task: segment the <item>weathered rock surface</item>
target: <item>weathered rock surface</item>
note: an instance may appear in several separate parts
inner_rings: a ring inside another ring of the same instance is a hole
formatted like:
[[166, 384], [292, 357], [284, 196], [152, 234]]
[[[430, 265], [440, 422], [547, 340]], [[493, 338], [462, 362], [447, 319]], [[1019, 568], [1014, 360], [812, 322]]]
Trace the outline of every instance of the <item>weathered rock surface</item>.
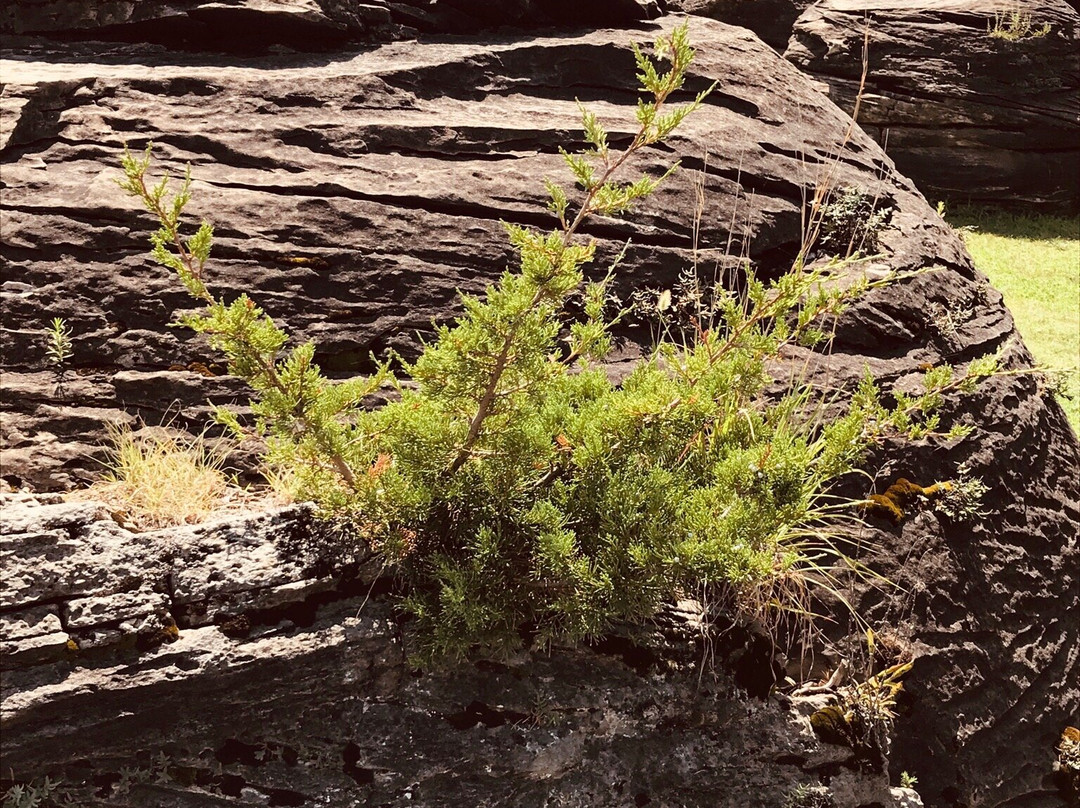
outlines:
[[[1064, 0], [1021, 0], [1003, 5], [992, 0], [880, 0], [820, 0], [799, 18], [785, 56], [806, 73], [828, 82], [833, 100], [850, 112], [859, 84], [865, 21], [870, 20], [869, 76], [859, 118], [863, 128], [884, 144], [900, 170], [913, 179], [931, 200], [1080, 208], [1080, 12]], [[1013, 13], [1031, 32], [1014, 39], [990, 36], [991, 29], [1014, 30]]]
[[[98, 471], [89, 449], [104, 436], [90, 421], [113, 419], [120, 404], [156, 423], [170, 413], [182, 424], [202, 424], [208, 398], [242, 400], [238, 387], [205, 375], [221, 369], [191, 334], [161, 327], [190, 303], [174, 281], [147, 261], [145, 245], [153, 225], [113, 183], [123, 141], [137, 148], [152, 138], [165, 168], [191, 162], [197, 182], [193, 215], [208, 215], [218, 224], [214, 282], [228, 294], [257, 288], [260, 302], [300, 337], [317, 339], [324, 368], [345, 373], [366, 370], [370, 351], [416, 355], [417, 335], [457, 310], [457, 289], [476, 292], [500, 273], [510, 257], [499, 219], [545, 225], [542, 178], [567, 173], [553, 147], [578, 137], [577, 97], [598, 101], [619, 140], [631, 130], [634, 89], [628, 31], [493, 41], [393, 45], [329, 59], [285, 55], [255, 60], [182, 58], [152, 48], [100, 57], [90, 44], [51, 52], [46, 44], [15, 51], [5, 68], [4, 233], [4, 342], [6, 446], [29, 461], [7, 466], [4, 475], [51, 488]], [[672, 144], [690, 170], [708, 164], [701, 265], [724, 257], [732, 214], [739, 221], [732, 250], [746, 249], [767, 273], [780, 271], [798, 251], [803, 194], [822, 178], [846, 131], [845, 118], [793, 70], [747, 34], [703, 20], [696, 24], [702, 59], [692, 88], [719, 78], [719, 91]], [[692, 171], [683, 171], [631, 221], [596, 221], [591, 227], [606, 261], [632, 239], [619, 289], [624, 298], [643, 286], [666, 287], [691, 262], [693, 206]], [[969, 270], [963, 248], [942, 223], [929, 217], [911, 184], [891, 172], [870, 140], [858, 135], [835, 171], [836, 181], [882, 194], [895, 208], [896, 233], [886, 237], [897, 266], [917, 267], [939, 260]], [[73, 368], [59, 394], [45, 370], [41, 330], [52, 316], [65, 317], [75, 332]], [[660, 171], [668, 155], [656, 153], [638, 161], [641, 170]], [[1012, 326], [1001, 320], [999, 338]]]
[[[244, 58], [170, 52], [162, 48], [15, 41], [4, 62], [3, 254], [4, 477], [59, 488], [92, 474], [87, 455], [107, 420], [139, 416], [152, 424], [178, 410], [177, 422], [201, 429], [207, 398], [242, 401], [243, 389], [214, 373], [213, 358], [196, 338], [162, 325], [190, 303], [145, 254], [150, 222], [113, 184], [121, 142], [155, 140], [165, 166], [193, 165], [197, 211], [218, 225], [213, 281], [228, 294], [249, 290], [299, 337], [317, 339], [323, 365], [343, 374], [365, 370], [369, 350], [416, 354], [417, 334], [457, 312], [457, 289], [480, 291], [510, 260], [498, 219], [547, 226], [541, 179], [563, 171], [553, 147], [577, 138], [576, 96], [598, 108], [618, 143], [628, 137], [635, 99], [628, 39], [652, 40], [654, 29], [390, 44], [360, 52]], [[244, 561], [210, 594], [208, 573], [172, 574], [199, 558], [120, 539], [108, 522], [92, 523], [127, 549], [108, 553], [116, 572], [40, 578], [50, 593], [35, 597], [26, 573], [10, 573], [23, 599], [2, 608], [22, 672], [4, 680], [19, 761], [79, 758], [98, 748], [116, 772], [139, 750], [161, 751], [170, 737], [184, 737], [176, 777], [207, 783], [217, 765], [275, 754], [300, 760], [300, 741], [335, 761], [294, 789], [309, 767], [254, 782], [268, 788], [322, 795], [337, 782], [383, 788], [383, 801], [401, 805], [412, 781], [477, 804], [554, 804], [633, 804], [639, 779], [655, 803], [717, 804], [716, 789], [755, 780], [715, 764], [735, 722], [722, 699], [720, 723], [650, 723], [639, 718], [699, 703], [682, 684], [638, 679], [618, 663], [577, 650], [511, 670], [478, 668], [444, 678], [409, 678], [382, 600], [354, 616], [366, 593], [311, 592], [303, 621], [274, 610], [288, 601], [288, 576], [246, 586]], [[1032, 376], [1002, 376], [954, 407], [950, 416], [976, 428], [969, 439], [882, 448], [881, 479], [905, 475], [922, 482], [951, 477], [964, 460], [991, 486], [987, 517], [957, 525], [928, 512], [898, 528], [877, 527], [864, 537], [882, 549], [867, 560], [907, 588], [851, 595], [871, 619], [887, 618], [920, 655], [894, 750], [897, 765], [917, 775], [930, 805], [1056, 806], [1052, 747], [1080, 705], [1078, 645], [1078, 446], [1060, 408]], [[869, 295], [845, 316], [831, 357], [813, 357], [813, 369], [834, 384], [852, 383], [868, 365], [885, 387], [911, 385], [926, 362], [958, 364], [999, 348], [1009, 368], [1031, 363], [997, 294], [975, 271], [961, 243], [869, 137], [857, 131], [843, 148], [848, 119], [791, 66], [746, 32], [702, 19], [692, 26], [700, 57], [689, 90], [718, 79], [718, 90], [662, 153], [643, 156], [635, 168], [655, 173], [676, 153], [690, 169], [705, 169], [705, 199], [698, 255], [705, 272], [743, 249], [765, 274], [786, 270], [801, 241], [801, 206], [823, 178], [864, 189], [893, 209], [871, 270], [938, 268]], [[669, 288], [693, 256], [693, 176], [685, 170], [629, 219], [593, 222], [604, 264], [632, 239], [616, 291], [624, 300], [641, 287]], [[515, 716], [531, 697], [550, 698], [577, 721], [629, 727], [625, 734], [553, 749], [529, 736], [515, 752]], [[75, 333], [75, 368], [59, 395], [45, 367], [40, 330], [53, 315], [67, 317]], [[131, 657], [64, 656], [68, 600], [82, 599], [75, 632], [101, 632], [102, 647], [132, 642]], [[26, 531], [46, 555], [81, 558], [76, 531], [46, 522]], [[765, 805], [805, 763], [771, 753]], [[414, 720], [444, 733], [424, 755], [407, 752]], [[466, 745], [436, 714], [471, 725], [503, 722]], [[572, 770], [564, 786], [526, 776], [522, 756], [546, 760], [540, 774]], [[186, 804], [150, 783], [126, 804]], [[189, 540], [206, 558], [241, 542], [198, 534]], [[137, 581], [125, 573], [136, 550], [157, 559]], [[479, 757], [469, 777], [453, 777], [463, 746]], [[141, 711], [128, 718], [123, 693], [140, 683]], [[89, 575], [110, 591], [61, 593]], [[13, 563], [31, 563], [31, 551], [19, 537], [10, 544]], [[249, 638], [221, 640], [216, 615], [230, 633], [264, 625]], [[648, 329], [624, 331], [626, 356]], [[163, 730], [145, 710], [156, 703], [169, 721]], [[242, 726], [270, 726], [267, 737], [241, 736]], [[87, 732], [67, 731], [85, 710]], [[180, 640], [169, 645], [171, 619], [180, 625]], [[121, 598], [113, 613], [97, 597]], [[144, 779], [161, 772], [140, 759]], [[274, 593], [270, 606], [250, 591]], [[689, 776], [699, 791], [679, 792]]]
[[402, 629], [381, 591], [371, 592], [377, 564], [361, 565], [350, 578], [318, 577], [303, 566], [296, 550], [313, 525], [304, 508], [284, 509], [238, 521], [134, 535], [113, 523], [99, 506], [6, 496], [0, 526], [5, 579], [3, 666], [4, 772], [59, 774], [79, 806], [339, 805], [460, 806], [779, 806], [793, 788], [826, 780], [837, 808], [895, 804], [886, 773], [857, 770], [851, 750], [818, 742], [803, 712], [774, 700], [761, 702], [738, 695], [730, 683], [699, 675], [705, 648], [698, 607], [688, 602], [660, 617], [640, 643], [612, 639], [592, 650], [561, 649], [500, 664], [466, 666], [448, 673], [416, 675], [406, 665]]

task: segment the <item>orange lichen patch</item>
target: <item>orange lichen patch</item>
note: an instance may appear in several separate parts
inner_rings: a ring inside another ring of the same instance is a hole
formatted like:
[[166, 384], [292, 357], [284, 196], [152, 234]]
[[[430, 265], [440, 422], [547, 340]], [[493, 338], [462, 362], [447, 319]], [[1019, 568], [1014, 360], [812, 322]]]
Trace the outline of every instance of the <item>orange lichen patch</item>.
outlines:
[[317, 269], [330, 269], [330, 264], [326, 259], [316, 256], [296, 256], [294, 257], [284, 257], [280, 259], [283, 263], [290, 264], [296, 266], [302, 266], [311, 267]]
[[937, 483], [927, 487], [920, 486], [904, 478], [899, 478], [882, 494], [871, 494], [861, 507], [863, 512], [868, 515], [886, 519], [896, 524], [900, 524], [910, 512], [911, 507], [923, 499], [932, 499], [952, 489], [952, 485], [947, 482]]
[[1073, 797], [1080, 797], [1080, 729], [1068, 725], [1064, 730], [1057, 748], [1059, 765], [1066, 777]]

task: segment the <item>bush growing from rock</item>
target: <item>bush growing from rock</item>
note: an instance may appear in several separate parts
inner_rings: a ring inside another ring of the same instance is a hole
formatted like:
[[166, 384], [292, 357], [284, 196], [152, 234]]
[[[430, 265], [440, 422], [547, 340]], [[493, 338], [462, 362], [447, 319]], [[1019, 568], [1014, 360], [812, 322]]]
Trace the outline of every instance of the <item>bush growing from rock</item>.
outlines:
[[[530, 640], [541, 644], [595, 637], [619, 619], [639, 620], [679, 591], [719, 589], [747, 608], [773, 608], [786, 592], [800, 592], [802, 571], [838, 554], [833, 543], [851, 508], [828, 493], [835, 481], [855, 468], [868, 444], [898, 411], [917, 419], [937, 406], [933, 391], [890, 412], [867, 384], [835, 419], [815, 417], [827, 401], [796, 382], [779, 396], [766, 396], [771, 365], [789, 345], [827, 342], [826, 323], [869, 286], [866, 280], [834, 284], [841, 265], [794, 271], [768, 284], [748, 270], [740, 292], [718, 290], [713, 313], [685, 342], [663, 341], [618, 388], [599, 365], [610, 347], [607, 281], [585, 283], [582, 269], [594, 256], [594, 245], [579, 234], [589, 216], [622, 214], [651, 192], [664, 177], [617, 178], [630, 157], [667, 137], [707, 94], [679, 107], [669, 105], [693, 56], [684, 27], [656, 43], [657, 54], [671, 63], [667, 72], [636, 49], [639, 78], [651, 100], [638, 103], [638, 133], [623, 151], [613, 151], [596, 115], [582, 108], [588, 152], [563, 155], [583, 198], [551, 181], [546, 185], [558, 227], [547, 233], [507, 224], [520, 263], [479, 297], [462, 296], [464, 313], [453, 326], [444, 325], [415, 363], [403, 365], [416, 389], [399, 388], [400, 400], [369, 412], [361, 402], [383, 384], [396, 384], [388, 363], [370, 378], [333, 382], [320, 373], [311, 342], [288, 349], [288, 336], [245, 294], [230, 303], [211, 294], [205, 278], [213, 231], [206, 221], [189, 240], [180, 235], [180, 217], [190, 197], [190, 176], [173, 196], [165, 179], [148, 185], [149, 157], [125, 156], [122, 187], [139, 198], [159, 221], [152, 252], [204, 307], [179, 318], [227, 356], [230, 370], [252, 385], [258, 428], [267, 438], [267, 464], [287, 473], [298, 498], [309, 498], [350, 524], [409, 584], [404, 606], [417, 619], [428, 661], [508, 652]], [[566, 303], [579, 296], [584, 316], [575, 320], [566, 315]], [[241, 435], [245, 430], [231, 413], [219, 409], [219, 418]]]

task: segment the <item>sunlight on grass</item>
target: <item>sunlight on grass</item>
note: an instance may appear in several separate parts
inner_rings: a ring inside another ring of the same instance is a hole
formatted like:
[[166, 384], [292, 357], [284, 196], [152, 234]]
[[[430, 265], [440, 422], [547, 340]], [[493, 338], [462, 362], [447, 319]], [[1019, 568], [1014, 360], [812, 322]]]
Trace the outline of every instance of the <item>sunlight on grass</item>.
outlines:
[[1022, 215], [978, 209], [960, 209], [948, 216], [950, 223], [959, 228], [976, 265], [1002, 294], [1028, 347], [1037, 361], [1052, 368], [1069, 369], [1066, 396], [1060, 400], [1075, 430], [1080, 431], [1080, 373], [1077, 369], [1080, 358], [1080, 218], [1043, 215]]
[[178, 439], [164, 432], [160, 434], [135, 435], [128, 429], [114, 429], [109, 462], [110, 471], [103, 480], [92, 487], [94, 496], [111, 504], [123, 514], [125, 523], [139, 529], [147, 529], [200, 522], [220, 507], [225, 499], [228, 480], [221, 468], [222, 459], [199, 440]]

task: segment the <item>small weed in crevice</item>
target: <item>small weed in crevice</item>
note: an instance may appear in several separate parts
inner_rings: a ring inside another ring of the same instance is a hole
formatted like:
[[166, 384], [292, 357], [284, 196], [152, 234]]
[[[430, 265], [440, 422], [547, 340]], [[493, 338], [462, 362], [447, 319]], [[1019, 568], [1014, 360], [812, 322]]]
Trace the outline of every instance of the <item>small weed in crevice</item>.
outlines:
[[858, 758], [874, 765], [884, 765], [888, 756], [898, 696], [903, 689], [902, 681], [912, 668], [913, 661], [896, 663], [871, 676], [877, 648], [877, 635], [868, 629], [866, 636], [868, 661], [866, 679], [840, 688], [837, 702], [815, 712], [811, 717], [811, 724], [816, 733], [826, 742], [848, 746], [855, 751]]
[[1051, 27], [1050, 23], [1036, 24], [1031, 13], [1023, 11], [1019, 7], [1006, 11], [996, 12], [993, 21], [988, 21], [987, 28], [988, 36], [995, 39], [1009, 41], [1015, 41], [1045, 37], [1050, 33]]
[[974, 476], [969, 465], [965, 463], [958, 468], [958, 476], [952, 480], [935, 503], [935, 509], [956, 522], [974, 522], [988, 514], [982, 508], [983, 499], [990, 489], [980, 478]]
[[879, 233], [887, 226], [892, 214], [892, 207], [881, 203], [878, 198], [863, 190], [852, 186], [843, 187], [827, 204], [822, 206], [820, 217], [820, 233], [817, 245], [828, 253], [845, 257], [858, 253], [865, 255], [877, 251]]
[[34, 781], [27, 783], [14, 783], [3, 794], [2, 808], [50, 808], [74, 805], [70, 794], [61, 780], [53, 780], [46, 776], [40, 782]]
[[69, 364], [72, 354], [72, 330], [63, 318], [55, 317], [45, 331], [46, 345], [46, 359], [54, 376], [54, 396], [63, 397], [63, 385], [69, 368]]
[[225, 503], [228, 487], [221, 454], [208, 447], [202, 440], [174, 437], [164, 430], [135, 434], [128, 426], [110, 429], [112, 445], [108, 453], [109, 470], [104, 479], [93, 486], [88, 493], [114, 507], [125, 525], [137, 529], [152, 529], [202, 521]]
[[812, 786], [804, 784], [800, 784], [789, 791], [785, 797], [782, 808], [835, 808], [835, 802], [829, 789], [824, 786]]

